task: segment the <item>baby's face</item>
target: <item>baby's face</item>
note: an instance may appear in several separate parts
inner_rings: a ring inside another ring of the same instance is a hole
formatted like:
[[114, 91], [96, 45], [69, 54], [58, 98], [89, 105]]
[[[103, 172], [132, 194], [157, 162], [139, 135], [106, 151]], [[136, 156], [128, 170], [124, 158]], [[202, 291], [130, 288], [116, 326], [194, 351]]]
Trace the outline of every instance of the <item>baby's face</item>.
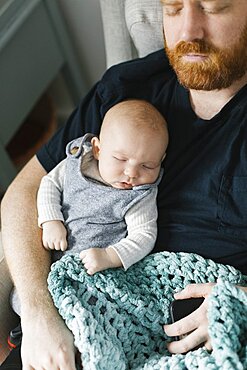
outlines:
[[164, 143], [164, 138], [162, 139], [158, 132], [150, 134], [150, 130], [140, 132], [134, 127], [132, 128], [123, 126], [122, 128], [113, 127], [110, 133], [104, 133], [100, 141], [100, 149], [98, 153], [98, 164], [100, 174], [104, 181], [111, 185], [112, 187], [122, 189], [130, 189], [134, 186], [151, 183], [155, 182], [158, 177], [162, 160], [164, 156], [167, 143]]

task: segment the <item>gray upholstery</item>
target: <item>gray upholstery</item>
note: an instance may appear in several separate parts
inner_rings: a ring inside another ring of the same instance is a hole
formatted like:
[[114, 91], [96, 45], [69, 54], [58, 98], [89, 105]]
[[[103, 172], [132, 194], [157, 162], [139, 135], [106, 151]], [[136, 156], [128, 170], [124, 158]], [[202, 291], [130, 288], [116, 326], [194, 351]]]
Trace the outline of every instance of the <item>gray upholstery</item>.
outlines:
[[106, 51], [107, 67], [120, 62], [131, 59], [137, 56], [144, 56], [163, 47], [164, 43], [163, 39], [162, 16], [162, 7], [159, 0], [99, 0], [101, 5]]

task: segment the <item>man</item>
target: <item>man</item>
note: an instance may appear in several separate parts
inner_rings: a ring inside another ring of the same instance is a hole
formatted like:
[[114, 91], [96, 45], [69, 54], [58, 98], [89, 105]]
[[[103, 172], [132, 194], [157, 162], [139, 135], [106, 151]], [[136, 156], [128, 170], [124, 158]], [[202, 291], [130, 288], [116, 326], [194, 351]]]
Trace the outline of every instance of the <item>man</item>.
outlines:
[[[80, 133], [90, 131], [97, 134], [103, 117], [108, 108], [120, 100], [134, 97], [148, 100], [159, 108], [168, 121], [170, 140], [165, 166], [166, 175], [160, 186], [158, 201], [159, 213], [158, 227], [159, 233], [155, 251], [164, 250], [194, 252], [219, 262], [231, 264], [246, 274], [247, 270], [246, 226], [247, 222], [246, 172], [247, 80], [247, 13], [246, 0], [162, 0], [164, 16], [164, 32], [166, 43], [166, 51], [179, 80], [169, 66], [162, 50], [145, 58], [115, 67], [108, 72], [71, 117], [67, 125], [50, 144], [40, 151], [27, 165], [12, 184], [3, 201], [2, 207], [4, 248], [8, 264], [20, 298], [23, 335], [22, 350], [23, 369], [75, 370], [73, 338], [56, 311], [47, 290], [46, 279], [49, 271], [50, 255], [41, 247], [40, 233], [36, 225], [36, 193], [41, 178], [62, 158], [65, 144]], [[168, 335], [174, 336], [191, 332], [186, 338], [170, 344], [169, 350], [174, 353], [182, 353], [203, 342], [210, 351], [211, 345], [207, 330], [207, 298], [197, 311], [176, 324], [166, 326], [165, 330]], [[175, 297], [180, 298], [200, 296], [207, 297], [212, 288], [210, 284], [191, 285]]]

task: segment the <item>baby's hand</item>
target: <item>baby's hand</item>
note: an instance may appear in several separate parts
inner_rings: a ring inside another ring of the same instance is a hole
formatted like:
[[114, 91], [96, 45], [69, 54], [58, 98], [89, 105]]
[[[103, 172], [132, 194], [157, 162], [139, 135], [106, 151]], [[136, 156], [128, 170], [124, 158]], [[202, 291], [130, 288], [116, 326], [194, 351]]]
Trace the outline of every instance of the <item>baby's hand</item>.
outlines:
[[97, 272], [102, 271], [109, 268], [121, 267], [122, 265], [121, 261], [114, 249], [110, 248], [93, 248], [85, 250], [84, 250], [80, 253], [80, 257], [88, 274], [92, 275]]
[[42, 236], [43, 246], [48, 250], [58, 250], [65, 251], [67, 248], [67, 238], [66, 240], [67, 231], [64, 225], [61, 221], [55, 220], [53, 221], [48, 221], [42, 224], [43, 231]]

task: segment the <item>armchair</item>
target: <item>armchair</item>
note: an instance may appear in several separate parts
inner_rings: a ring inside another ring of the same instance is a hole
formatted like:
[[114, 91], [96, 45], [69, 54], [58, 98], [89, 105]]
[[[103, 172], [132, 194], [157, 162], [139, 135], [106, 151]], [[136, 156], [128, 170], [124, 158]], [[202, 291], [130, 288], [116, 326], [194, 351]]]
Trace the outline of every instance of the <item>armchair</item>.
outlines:
[[107, 67], [137, 57], [142, 57], [163, 47], [164, 45], [162, 22], [162, 7], [159, 0], [100, 0], [105, 42], [105, 46]]

